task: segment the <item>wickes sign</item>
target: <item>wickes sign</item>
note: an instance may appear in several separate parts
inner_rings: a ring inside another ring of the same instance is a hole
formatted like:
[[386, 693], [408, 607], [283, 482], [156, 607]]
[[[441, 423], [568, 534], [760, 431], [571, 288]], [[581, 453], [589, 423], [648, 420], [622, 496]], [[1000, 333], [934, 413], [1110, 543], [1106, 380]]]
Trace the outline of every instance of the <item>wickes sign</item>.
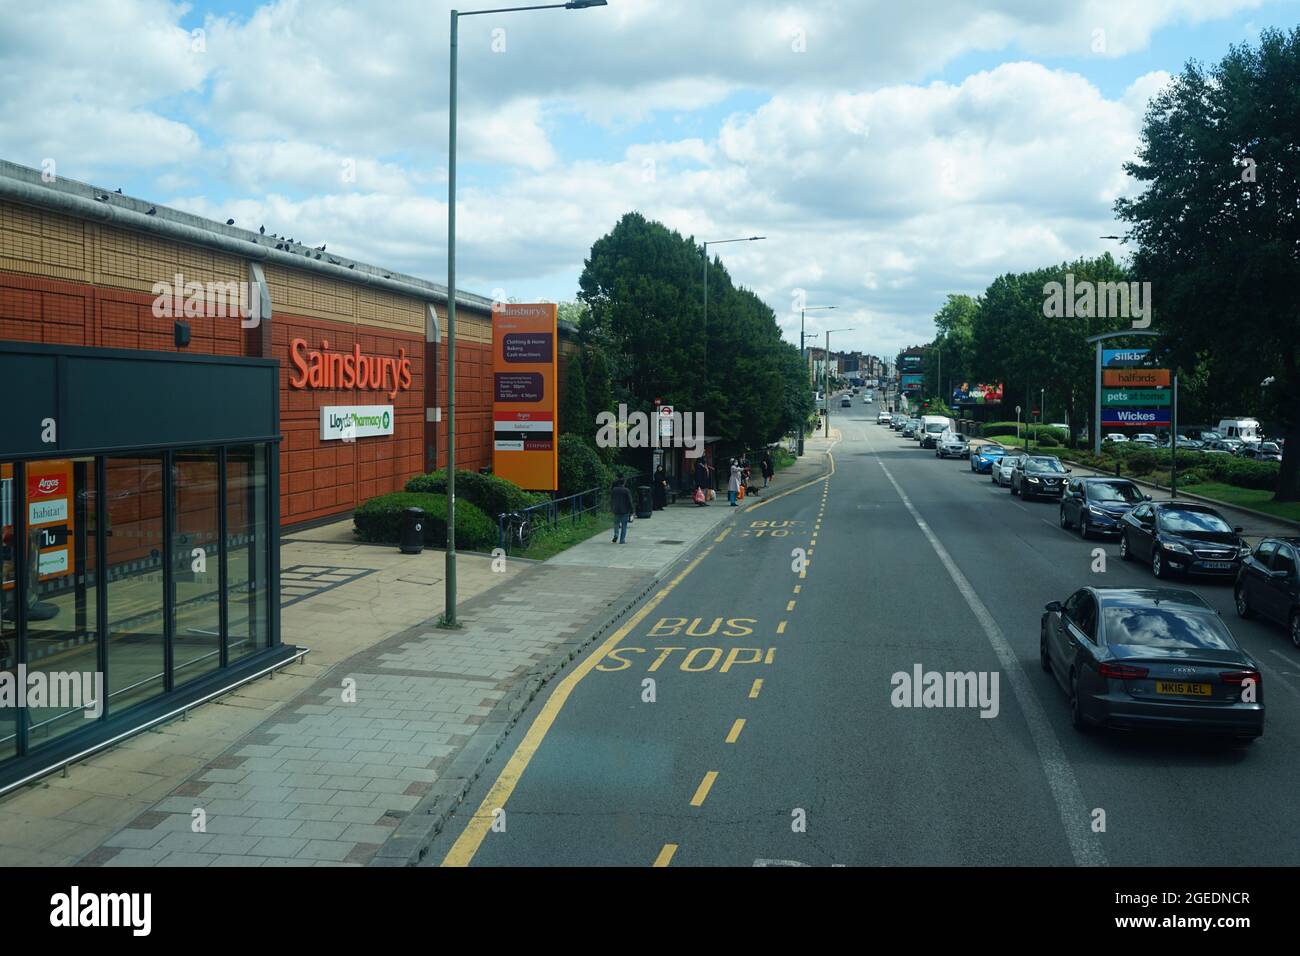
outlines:
[[294, 338], [290, 344], [290, 359], [295, 370], [290, 376], [289, 385], [297, 389], [352, 389], [385, 391], [390, 399], [412, 386], [411, 360], [407, 357], [405, 347], [399, 347], [397, 358], [364, 356], [358, 344], [349, 352], [330, 352], [329, 340], [322, 340], [321, 349], [309, 349], [306, 339]]

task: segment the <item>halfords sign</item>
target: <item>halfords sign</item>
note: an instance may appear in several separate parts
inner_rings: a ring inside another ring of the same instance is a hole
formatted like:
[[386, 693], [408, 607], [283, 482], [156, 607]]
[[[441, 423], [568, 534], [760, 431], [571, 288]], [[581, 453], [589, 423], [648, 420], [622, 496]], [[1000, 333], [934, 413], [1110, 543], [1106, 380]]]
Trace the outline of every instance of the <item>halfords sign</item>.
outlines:
[[412, 382], [411, 360], [407, 358], [405, 347], [398, 347], [398, 358], [363, 355], [359, 346], [355, 344], [349, 352], [330, 352], [329, 340], [322, 340], [321, 350], [309, 349], [305, 339], [295, 337], [290, 344], [290, 359], [295, 371], [290, 376], [289, 385], [297, 389], [340, 389], [381, 390], [387, 392], [390, 399], [395, 398], [398, 392], [410, 389]]
[[336, 440], [350, 441], [360, 438], [394, 435], [394, 406], [326, 406], [321, 408], [321, 441]]

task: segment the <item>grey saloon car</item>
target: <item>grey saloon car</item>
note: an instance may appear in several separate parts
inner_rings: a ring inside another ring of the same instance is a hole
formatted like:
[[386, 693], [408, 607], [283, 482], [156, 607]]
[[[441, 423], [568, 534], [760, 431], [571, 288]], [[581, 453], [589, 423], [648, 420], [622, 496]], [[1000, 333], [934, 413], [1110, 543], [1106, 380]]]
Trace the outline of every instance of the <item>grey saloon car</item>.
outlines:
[[1263, 734], [1264, 722], [1262, 679], [1258, 663], [1240, 647], [1218, 613], [1193, 591], [1174, 588], [1084, 587], [1062, 601], [1047, 604], [1040, 622], [1040, 664], [1067, 691], [1072, 724], [1081, 731], [1094, 727], [1122, 729], [1191, 730], [1255, 739]]

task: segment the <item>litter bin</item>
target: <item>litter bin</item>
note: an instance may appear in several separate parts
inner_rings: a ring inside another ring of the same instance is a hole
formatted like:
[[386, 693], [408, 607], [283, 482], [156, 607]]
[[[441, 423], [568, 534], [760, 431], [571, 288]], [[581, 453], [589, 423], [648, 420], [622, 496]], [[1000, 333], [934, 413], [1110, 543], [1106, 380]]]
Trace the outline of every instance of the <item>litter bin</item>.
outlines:
[[402, 518], [400, 536], [400, 549], [403, 554], [421, 554], [424, 546], [424, 534], [425, 512], [418, 506], [405, 509]]
[[644, 519], [652, 517], [653, 511], [653, 500], [651, 487], [647, 486], [638, 486], [636, 500], [636, 518], [640, 519]]

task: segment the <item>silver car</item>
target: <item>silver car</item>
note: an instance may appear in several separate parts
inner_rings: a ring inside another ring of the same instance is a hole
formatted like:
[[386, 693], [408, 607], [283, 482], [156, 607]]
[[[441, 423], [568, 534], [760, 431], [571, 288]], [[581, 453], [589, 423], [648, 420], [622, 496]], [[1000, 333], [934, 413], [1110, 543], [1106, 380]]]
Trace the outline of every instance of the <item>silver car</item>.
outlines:
[[994, 463], [991, 469], [992, 481], [1000, 487], [1010, 487], [1012, 475], [1018, 462], [1025, 456], [1024, 452], [1009, 452], [999, 460]]
[[951, 431], [945, 431], [936, 442], [936, 457], [945, 458], [951, 456], [959, 458], [969, 458], [969, 446], [967, 437], [963, 434]]

